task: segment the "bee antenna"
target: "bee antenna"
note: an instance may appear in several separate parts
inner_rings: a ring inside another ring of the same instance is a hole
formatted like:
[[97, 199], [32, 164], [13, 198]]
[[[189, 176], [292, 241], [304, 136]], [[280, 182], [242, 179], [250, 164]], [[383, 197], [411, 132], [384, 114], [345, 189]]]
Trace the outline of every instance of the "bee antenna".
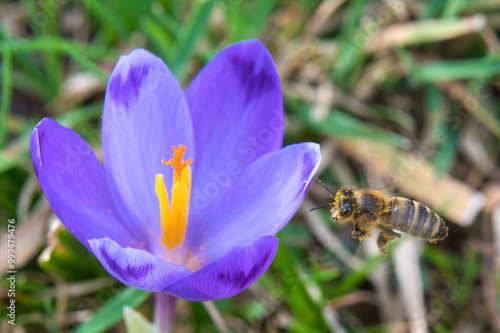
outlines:
[[314, 178], [322, 185], [322, 187], [326, 189], [329, 193], [332, 198], [335, 198], [335, 194], [331, 191], [330, 190], [325, 184], [323, 181], [321, 181], [318, 177]]
[[322, 206], [315, 207], [311, 209], [310, 210], [309, 212], [319, 209], [330, 206], [332, 205], [329, 203], [328, 204], [320, 205]]

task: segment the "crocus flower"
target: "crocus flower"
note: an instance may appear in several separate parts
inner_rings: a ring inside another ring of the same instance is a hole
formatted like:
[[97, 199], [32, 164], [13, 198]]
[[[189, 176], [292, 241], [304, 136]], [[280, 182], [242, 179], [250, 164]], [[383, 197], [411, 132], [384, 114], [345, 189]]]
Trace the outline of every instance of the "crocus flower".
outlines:
[[86, 142], [74, 132], [47, 118], [41, 120], [31, 133], [31, 153], [36, 175], [53, 210], [67, 228], [102, 264], [111, 275], [128, 286], [194, 301], [202, 301], [233, 296], [252, 284], [269, 266], [276, 253], [278, 240], [274, 235], [288, 222], [301, 203], [320, 162], [319, 146], [314, 143], [295, 144], [281, 149], [283, 136], [283, 104], [279, 78], [270, 54], [256, 39], [230, 45], [213, 58], [195, 78], [184, 93], [170, 71], [159, 58], [140, 48], [120, 58], [110, 77], [106, 91], [102, 121], [102, 154], [104, 168]]

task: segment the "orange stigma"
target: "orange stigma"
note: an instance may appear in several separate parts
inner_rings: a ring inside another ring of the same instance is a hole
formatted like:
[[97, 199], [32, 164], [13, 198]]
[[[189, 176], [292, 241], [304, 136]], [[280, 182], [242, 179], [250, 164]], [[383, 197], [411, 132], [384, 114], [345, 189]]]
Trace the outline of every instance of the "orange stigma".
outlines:
[[174, 151], [173, 158], [167, 161], [161, 160], [162, 163], [167, 165], [171, 165], [173, 167], [174, 171], [174, 183], [179, 181], [181, 177], [182, 172], [185, 167], [189, 166], [189, 164], [193, 161], [190, 157], [187, 161], [183, 161], [182, 158], [184, 154], [186, 148], [187, 147], [183, 145], [178, 145], [177, 148], [173, 147], [172, 147]]
[[169, 201], [162, 174], [156, 175], [156, 179], [155, 190], [159, 199], [162, 230], [161, 243], [171, 251], [176, 245], [180, 247], [182, 246], [187, 225], [187, 217], [189, 205], [191, 186], [191, 170], [189, 165], [193, 160], [190, 158], [184, 162], [182, 159], [186, 148], [183, 144], [176, 147], [172, 147], [174, 151], [173, 158], [167, 161], [161, 160], [163, 164], [172, 165], [174, 173], [173, 185], [171, 191], [172, 199], [169, 205]]

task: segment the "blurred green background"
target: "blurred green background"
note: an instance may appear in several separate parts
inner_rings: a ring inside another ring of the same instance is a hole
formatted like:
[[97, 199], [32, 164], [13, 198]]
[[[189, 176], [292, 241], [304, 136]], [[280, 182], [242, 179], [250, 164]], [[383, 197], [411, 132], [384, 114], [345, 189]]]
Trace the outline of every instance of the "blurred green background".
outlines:
[[[28, 140], [30, 131], [44, 115], [80, 133], [100, 155], [100, 118], [106, 81], [119, 56], [141, 46], [162, 57], [184, 87], [210, 58], [228, 44], [247, 38], [259, 38], [272, 54], [281, 77], [285, 103], [285, 144], [311, 140], [321, 144], [323, 161], [318, 175], [334, 190], [341, 186], [371, 187], [420, 201], [444, 217], [451, 231], [447, 239], [432, 245], [409, 237], [393, 242], [387, 257], [381, 256], [372, 238], [360, 244], [350, 237], [352, 226], [331, 223], [328, 210], [308, 212], [312, 207], [331, 201], [326, 190], [313, 183], [301, 209], [280, 233], [280, 249], [271, 267], [255, 284], [234, 298], [202, 303], [179, 301], [175, 326], [175, 332], [329, 332], [500, 332], [500, 184], [499, 161], [500, 118], [500, 0], [357, 1], [308, 1], [240, 0], [170, 1], [137, 0], [121, 1], [22, 0], [0, 2], [0, 254], [0, 332], [125, 332], [122, 316], [122, 305], [133, 307], [150, 319], [154, 301], [149, 293], [125, 288], [108, 275], [97, 261], [58, 223], [42, 195], [32, 168]], [[16, 219], [16, 327], [8, 325], [7, 232], [9, 219]]]

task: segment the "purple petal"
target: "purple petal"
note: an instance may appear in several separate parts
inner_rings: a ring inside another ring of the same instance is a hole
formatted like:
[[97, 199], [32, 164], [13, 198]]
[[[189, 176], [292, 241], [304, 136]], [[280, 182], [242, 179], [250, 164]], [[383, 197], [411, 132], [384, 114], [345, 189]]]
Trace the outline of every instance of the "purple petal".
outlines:
[[[215, 258], [226, 252], [235, 245], [246, 244], [251, 238], [267, 235], [274, 235], [289, 221], [302, 202], [307, 189], [319, 166], [320, 160], [319, 145], [314, 143], [303, 143], [289, 146], [281, 150], [264, 155], [246, 168], [233, 181], [224, 193], [215, 201], [209, 209], [203, 209], [203, 214], [198, 214], [199, 219], [189, 221], [185, 243], [188, 248], [196, 248], [201, 245], [206, 249], [203, 253], [210, 258]], [[189, 212], [196, 211], [198, 207], [192, 205]]]
[[195, 272], [183, 279], [167, 287], [164, 291], [180, 298], [193, 301], [204, 301], [234, 296], [249, 286], [265, 272], [273, 260], [277, 250], [278, 244], [278, 238], [270, 236], [265, 236], [253, 240], [248, 246], [237, 246], [230, 250], [226, 255]]
[[155, 292], [159, 292], [163, 290], [173, 283], [191, 274], [191, 270], [186, 267], [174, 264], [165, 260], [160, 259], [148, 252], [131, 248], [123, 248], [111, 239], [104, 238], [100, 239], [89, 239], [91, 249], [107, 271], [114, 277], [123, 283], [130, 287]]
[[127, 226], [123, 224], [118, 215], [106, 185], [103, 169], [92, 150], [84, 140], [73, 131], [62, 126], [50, 119], [44, 118], [32, 131], [30, 140], [31, 154], [36, 175], [50, 205], [55, 213], [70, 232], [81, 242], [88, 247], [87, 239], [108, 237], [114, 239], [121, 245], [140, 247], [144, 244], [140, 234], [127, 230]]
[[120, 58], [111, 76], [107, 87], [104, 107], [102, 129], [103, 158], [106, 176], [112, 197], [124, 220], [131, 221], [157, 240], [160, 230], [159, 205], [155, 190], [155, 174], [163, 174], [169, 195], [173, 177], [173, 168], [161, 163], [161, 159], [168, 160], [173, 156], [172, 146], [182, 144], [187, 147], [185, 158], [193, 157], [194, 147], [191, 122], [187, 105], [181, 87], [161, 59], [144, 50], [138, 49]]
[[234, 44], [224, 49], [209, 62], [192, 82], [186, 91], [186, 97], [192, 117], [196, 149], [196, 157], [193, 169], [193, 186], [192, 201], [205, 201], [205, 207], [209, 207], [211, 201], [220, 194], [214, 193], [211, 183], [217, 181], [231, 182], [235, 171], [242, 168], [264, 154], [281, 148], [283, 136], [283, 103], [279, 77], [270, 54], [258, 40], [250, 40]]

